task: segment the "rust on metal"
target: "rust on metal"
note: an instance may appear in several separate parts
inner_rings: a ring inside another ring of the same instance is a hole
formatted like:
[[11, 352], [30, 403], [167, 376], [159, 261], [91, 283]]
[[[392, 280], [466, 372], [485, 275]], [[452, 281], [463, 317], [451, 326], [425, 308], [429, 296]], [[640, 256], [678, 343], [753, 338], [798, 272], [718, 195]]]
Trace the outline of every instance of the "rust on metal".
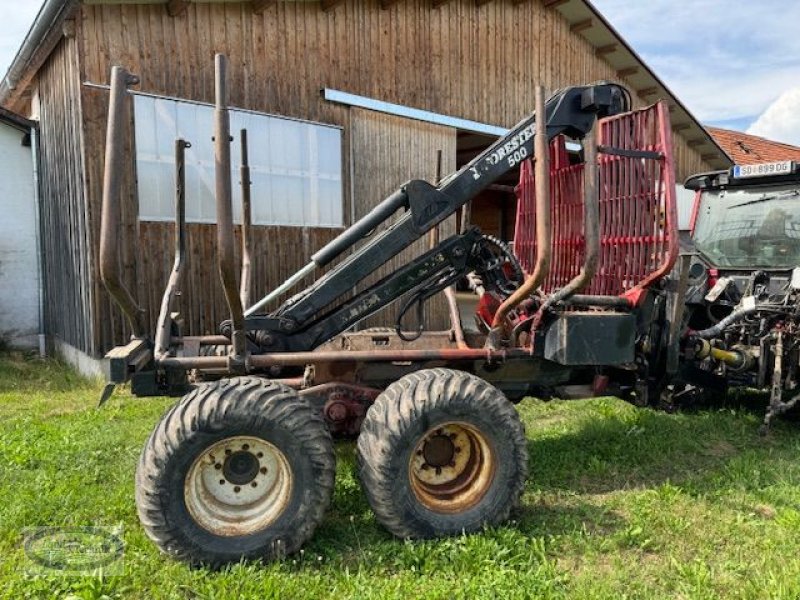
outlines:
[[171, 341], [172, 320], [171, 313], [173, 300], [180, 284], [185, 263], [186, 252], [185, 225], [185, 150], [192, 145], [183, 139], [177, 139], [175, 143], [175, 161], [176, 167], [175, 184], [175, 254], [173, 266], [163, 297], [156, 331], [155, 350], [155, 356], [167, 355]]
[[215, 80], [216, 86], [214, 120], [215, 176], [217, 231], [217, 253], [220, 278], [230, 313], [233, 327], [232, 336], [233, 356], [243, 360], [246, 349], [244, 330], [244, 315], [236, 280], [231, 178], [231, 155], [230, 116], [227, 106], [227, 57], [218, 53], [215, 58]]
[[473, 507], [485, 496], [493, 481], [496, 468], [496, 460], [492, 447], [484, 434], [472, 425], [461, 422], [452, 422], [437, 425], [427, 431], [415, 446], [409, 458], [409, 477], [411, 489], [418, 500], [428, 509], [436, 512], [450, 514], [463, 512]]
[[[483, 348], [441, 348], [435, 349], [376, 351], [353, 351], [291, 352], [254, 355], [248, 357], [247, 364], [250, 368], [261, 369], [273, 366], [303, 366], [311, 364], [345, 361], [356, 362], [408, 362], [449, 361], [453, 362], [474, 360], [495, 361], [502, 361], [509, 358], [521, 358], [530, 356], [528, 350], [517, 348], [494, 350]], [[228, 364], [227, 357], [205, 356], [195, 357], [168, 357], [157, 360], [159, 367], [179, 369], [225, 369]]]
[[579, 273], [561, 288], [548, 296], [537, 311], [532, 324], [532, 331], [537, 328], [546, 310], [556, 303], [568, 299], [583, 289], [591, 282], [597, 271], [600, 255], [599, 207], [597, 155], [597, 138], [595, 125], [587, 135], [584, 141], [584, 163], [583, 202], [584, 246], [584, 261]]
[[294, 476], [285, 454], [268, 441], [254, 436], [232, 436], [221, 440], [207, 447], [197, 458], [187, 472], [183, 487], [184, 501], [193, 520], [204, 529], [216, 535], [228, 537], [250, 535], [267, 528], [279, 518], [289, 504], [294, 486]]
[[511, 311], [537, 290], [550, 272], [551, 254], [550, 189], [549, 156], [550, 152], [546, 128], [545, 95], [543, 86], [537, 86], [535, 93], [535, 106], [537, 125], [534, 142], [535, 146], [536, 196], [536, 231], [537, 249], [536, 262], [532, 273], [520, 287], [500, 305], [495, 313], [491, 326], [491, 331], [486, 341], [487, 347], [494, 349], [500, 348], [505, 332], [506, 318]]
[[241, 305], [246, 308], [250, 303], [252, 280], [252, 225], [251, 192], [250, 168], [249, 163], [247, 130], [243, 128], [240, 132], [241, 155], [240, 180], [242, 199], [241, 251], [242, 257], [240, 288]]
[[129, 119], [128, 87], [138, 83], [139, 79], [120, 66], [114, 66], [112, 70], [109, 103], [109, 112], [106, 136], [105, 163], [104, 169], [99, 259], [101, 279], [109, 293], [126, 316], [134, 337], [143, 338], [146, 334], [143, 317], [143, 310], [122, 281], [119, 267], [118, 242], [120, 235], [120, 191], [124, 154], [124, 149], [121, 143], [122, 131]]

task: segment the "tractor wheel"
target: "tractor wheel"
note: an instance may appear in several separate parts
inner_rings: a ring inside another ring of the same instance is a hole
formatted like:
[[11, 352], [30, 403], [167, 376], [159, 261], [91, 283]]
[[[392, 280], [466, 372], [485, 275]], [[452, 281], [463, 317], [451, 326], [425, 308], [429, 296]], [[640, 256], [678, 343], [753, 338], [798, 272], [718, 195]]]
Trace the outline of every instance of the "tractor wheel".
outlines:
[[142, 452], [136, 474], [136, 500], [139, 517], [148, 536], [164, 551], [190, 563], [217, 566], [243, 559], [275, 559], [296, 551], [310, 538], [329, 505], [334, 483], [335, 458], [331, 437], [320, 414], [288, 387], [257, 378], [243, 377], [217, 381], [199, 386], [168, 411], [152, 433]]
[[480, 378], [464, 372], [438, 368], [419, 371], [405, 376], [391, 385], [379, 396], [367, 413], [357, 444], [360, 477], [367, 497], [378, 520], [393, 534], [402, 538], [428, 538], [478, 530], [485, 525], [503, 522], [519, 501], [526, 479], [528, 455], [524, 428], [514, 407], [499, 390]]

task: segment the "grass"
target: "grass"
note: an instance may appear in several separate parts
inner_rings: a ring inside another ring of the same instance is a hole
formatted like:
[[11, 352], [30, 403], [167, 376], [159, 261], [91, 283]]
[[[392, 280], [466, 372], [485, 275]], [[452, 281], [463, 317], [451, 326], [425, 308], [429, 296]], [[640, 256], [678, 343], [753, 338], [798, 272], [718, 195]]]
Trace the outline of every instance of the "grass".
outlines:
[[[304, 551], [278, 564], [240, 564], [218, 572], [192, 570], [161, 555], [142, 533], [135, 514], [133, 476], [139, 449], [171, 399], [137, 399], [120, 392], [101, 411], [94, 408], [101, 385], [81, 379], [60, 363], [7, 354], [0, 358], [0, 597], [15, 598], [488, 598], [799, 598], [800, 592], [800, 432], [796, 423], [778, 423], [767, 439], [757, 435], [760, 412], [741, 409], [675, 414], [636, 409], [616, 399], [556, 402], [524, 401], [519, 407], [528, 432], [531, 472], [522, 507], [508, 525], [477, 534], [435, 541], [406, 542], [391, 538], [374, 520], [355, 476], [353, 443], [339, 444], [336, 491], [328, 516]], [[21, 546], [23, 528], [44, 525], [123, 525], [125, 548], [124, 576], [55, 577], [32, 574]]]

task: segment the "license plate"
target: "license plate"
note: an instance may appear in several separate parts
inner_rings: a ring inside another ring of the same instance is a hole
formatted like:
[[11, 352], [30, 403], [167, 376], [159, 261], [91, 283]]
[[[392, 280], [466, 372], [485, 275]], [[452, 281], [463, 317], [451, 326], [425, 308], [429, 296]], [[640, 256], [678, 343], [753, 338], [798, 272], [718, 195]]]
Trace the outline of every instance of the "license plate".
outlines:
[[790, 174], [793, 172], [793, 160], [757, 164], [747, 165], [738, 165], [734, 166], [733, 173], [734, 178], [744, 178], [759, 177]]

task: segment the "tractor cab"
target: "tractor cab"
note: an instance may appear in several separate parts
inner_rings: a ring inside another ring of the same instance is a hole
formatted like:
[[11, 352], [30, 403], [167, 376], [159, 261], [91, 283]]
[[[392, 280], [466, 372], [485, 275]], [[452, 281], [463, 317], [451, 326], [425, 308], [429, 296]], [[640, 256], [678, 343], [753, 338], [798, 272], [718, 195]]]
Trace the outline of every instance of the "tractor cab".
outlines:
[[692, 216], [691, 233], [695, 253], [690, 270], [690, 281], [694, 292], [686, 300], [691, 304], [707, 304], [715, 317], [720, 318], [744, 296], [752, 293], [758, 288], [766, 292], [777, 292], [788, 284], [793, 270], [800, 265], [800, 163], [783, 161], [750, 165], [737, 165], [726, 171], [700, 174], [690, 177], [685, 184], [685, 188], [696, 191]]

